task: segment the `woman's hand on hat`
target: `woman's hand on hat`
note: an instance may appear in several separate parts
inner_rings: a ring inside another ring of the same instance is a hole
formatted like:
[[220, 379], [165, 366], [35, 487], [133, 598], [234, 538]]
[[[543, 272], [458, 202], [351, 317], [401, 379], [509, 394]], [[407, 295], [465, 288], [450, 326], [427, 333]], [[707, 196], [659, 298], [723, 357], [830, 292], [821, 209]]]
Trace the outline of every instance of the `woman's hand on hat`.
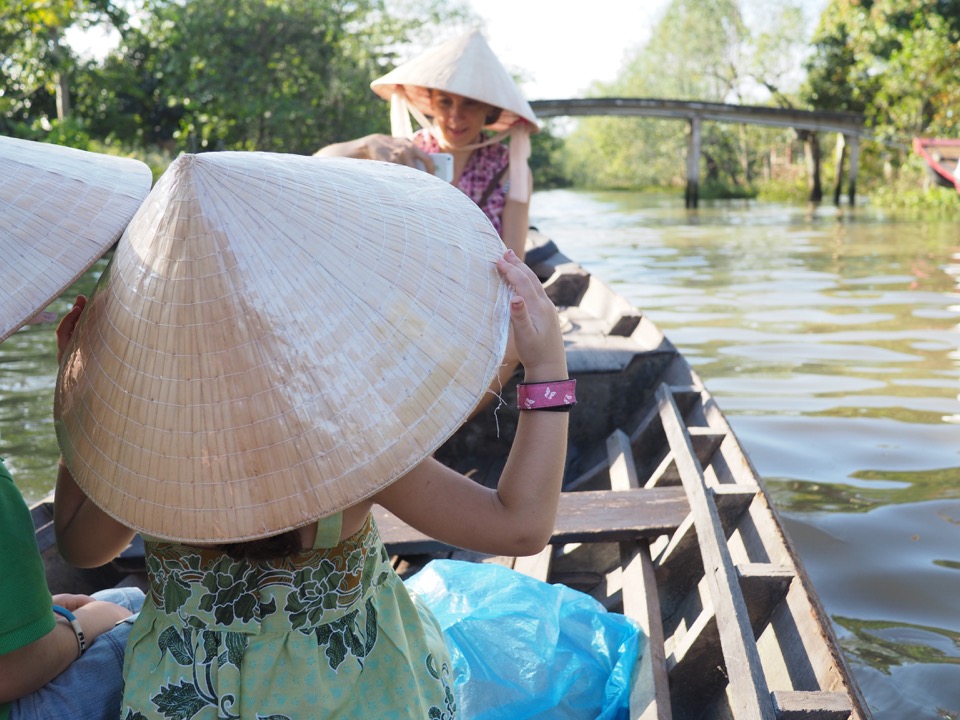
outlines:
[[57, 359], [58, 365], [60, 364], [76, 328], [77, 323], [87, 301], [86, 297], [82, 295], [78, 295], [73, 306], [70, 310], [61, 320], [56, 330], [57, 344], [58, 352]]
[[507, 250], [497, 262], [498, 271], [513, 288], [515, 293], [510, 302], [511, 322], [516, 350], [524, 369], [526, 382], [540, 382], [562, 380], [568, 377], [565, 354], [557, 309], [547, 296], [539, 279], [529, 267], [511, 250]]

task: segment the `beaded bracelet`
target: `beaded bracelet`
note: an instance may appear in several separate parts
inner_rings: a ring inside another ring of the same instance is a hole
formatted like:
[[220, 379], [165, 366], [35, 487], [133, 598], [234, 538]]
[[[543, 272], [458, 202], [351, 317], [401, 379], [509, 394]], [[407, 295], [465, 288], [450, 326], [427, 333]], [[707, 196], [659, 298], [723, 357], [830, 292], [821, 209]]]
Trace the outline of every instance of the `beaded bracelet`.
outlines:
[[528, 383], [518, 383], [517, 390], [517, 407], [521, 410], [544, 410], [558, 412], [569, 412], [570, 408], [577, 402], [575, 393], [576, 379], [567, 379], [548, 382]]
[[57, 605], [52, 605], [53, 612], [65, 618], [70, 624], [75, 633], [78, 644], [78, 658], [83, 655], [86, 650], [85, 636], [79, 621], [72, 612], [61, 606]]

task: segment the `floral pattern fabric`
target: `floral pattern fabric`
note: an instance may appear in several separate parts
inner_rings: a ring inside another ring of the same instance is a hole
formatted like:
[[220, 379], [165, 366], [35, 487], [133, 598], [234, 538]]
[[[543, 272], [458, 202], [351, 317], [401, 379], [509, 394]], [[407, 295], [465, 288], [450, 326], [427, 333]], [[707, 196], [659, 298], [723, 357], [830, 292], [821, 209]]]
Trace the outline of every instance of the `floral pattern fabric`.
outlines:
[[371, 516], [361, 531], [334, 547], [305, 551], [277, 561], [236, 560], [215, 550], [147, 541], [148, 599], [131, 633], [126, 656], [123, 720], [304, 720], [308, 718], [395, 718], [450, 720], [456, 716], [449, 659], [441, 632], [432, 614], [409, 594], [393, 569]]
[[[501, 142], [475, 149], [471, 154], [457, 184], [458, 188], [479, 205], [487, 188], [496, 175], [509, 164], [509, 148]], [[502, 235], [502, 217], [508, 185], [505, 175], [503, 181], [498, 183], [481, 209], [490, 220], [498, 234]], [[442, 152], [437, 140], [428, 130], [422, 129], [413, 136], [413, 143], [428, 153]]]

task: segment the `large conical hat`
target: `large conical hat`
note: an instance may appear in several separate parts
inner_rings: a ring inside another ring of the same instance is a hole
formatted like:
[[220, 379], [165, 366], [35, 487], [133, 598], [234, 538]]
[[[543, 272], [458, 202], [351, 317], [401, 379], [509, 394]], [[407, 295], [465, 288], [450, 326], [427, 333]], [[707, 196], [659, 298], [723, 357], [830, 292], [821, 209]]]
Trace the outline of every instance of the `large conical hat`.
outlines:
[[494, 267], [504, 247], [486, 217], [463, 193], [441, 180], [406, 167], [373, 161], [258, 153], [224, 152], [182, 156], [167, 170], [131, 222], [82, 317], [57, 379], [55, 419], [63, 457], [80, 487], [109, 515], [148, 535], [183, 542], [241, 541], [272, 535], [345, 508], [384, 487], [432, 453], [462, 423], [494, 377], [506, 345], [509, 291]]
[[520, 121], [526, 123], [530, 132], [538, 132], [537, 117], [514, 81], [493, 52], [480, 32], [475, 30], [445, 42], [397, 68], [371, 83], [371, 88], [381, 97], [388, 100], [402, 89], [409, 103], [425, 115], [432, 115], [429, 89], [435, 89], [475, 99], [501, 109], [501, 113], [497, 120], [488, 126], [492, 130], [501, 131], [509, 129]]
[[150, 169], [140, 161], [88, 152], [55, 145], [0, 136], [0, 256], [4, 273], [4, 297], [0, 307], [0, 342], [49, 304], [94, 264], [117, 239], [149, 191], [152, 180]]

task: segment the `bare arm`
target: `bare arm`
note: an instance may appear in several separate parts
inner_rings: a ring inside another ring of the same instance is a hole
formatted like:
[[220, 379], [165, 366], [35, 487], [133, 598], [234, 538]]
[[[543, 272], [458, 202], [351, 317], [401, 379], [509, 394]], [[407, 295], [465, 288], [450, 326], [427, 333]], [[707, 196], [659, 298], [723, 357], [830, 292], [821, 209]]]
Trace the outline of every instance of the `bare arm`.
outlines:
[[59, 551], [66, 561], [77, 567], [100, 567], [117, 557], [129, 544], [136, 533], [108, 515], [92, 502], [78, 486], [69, 470], [62, 460], [59, 466], [54, 501], [54, 523]]
[[433, 173], [435, 168], [432, 158], [408, 139], [381, 134], [372, 134], [357, 139], [329, 145], [322, 148], [313, 155], [317, 157], [343, 157], [384, 161], [405, 165]]
[[[78, 643], [72, 626], [63, 618], [57, 615], [57, 623], [53, 630], [30, 644], [4, 655], [0, 655], [0, 703], [11, 702], [39, 689], [59, 675], [78, 657]], [[74, 612], [83, 629], [87, 645], [132, 613], [122, 606], [107, 602], [94, 600], [88, 596], [70, 595], [56, 595], [53, 602]]]
[[[118, 522], [97, 507], [78, 486], [62, 458], [58, 470], [54, 500], [54, 522], [59, 552], [68, 562], [79, 567], [98, 567], [105, 564], [117, 556], [131, 541], [135, 533]], [[79, 295], [71, 309], [60, 322], [56, 331], [59, 364], [62, 360], [86, 303], [86, 297]]]
[[[431, 458], [427, 459], [402, 478], [376, 495], [375, 500], [406, 522], [432, 537], [457, 546], [495, 554], [535, 554], [548, 542], [555, 522], [565, 460], [568, 419], [567, 413], [527, 411], [521, 412], [516, 436], [507, 462], [496, 489], [485, 488]], [[501, 261], [497, 266], [518, 292], [511, 304], [511, 319], [518, 352], [524, 364], [526, 382], [560, 381], [567, 377], [566, 361], [556, 309], [546, 296], [538, 278], [513, 254], [509, 261]]]
[[[529, 224], [529, 200], [523, 203], [507, 198], [502, 215], [502, 239], [507, 248], [513, 250], [520, 259], [524, 260]], [[528, 175], [530, 179], [529, 186], [531, 196], [533, 191], [532, 173]]]
[[[522, 203], [507, 198], [501, 218], [502, 226], [501, 237], [507, 248], [511, 250], [522, 260], [524, 259], [529, 227], [529, 202]], [[519, 362], [513, 339], [513, 332], [511, 332], [503, 360], [497, 376], [492, 382], [488, 392], [482, 399], [472, 413], [471, 418], [487, 407], [499, 393], [501, 389], [509, 380], [513, 374]], [[530, 194], [533, 187], [532, 175], [530, 175]]]

